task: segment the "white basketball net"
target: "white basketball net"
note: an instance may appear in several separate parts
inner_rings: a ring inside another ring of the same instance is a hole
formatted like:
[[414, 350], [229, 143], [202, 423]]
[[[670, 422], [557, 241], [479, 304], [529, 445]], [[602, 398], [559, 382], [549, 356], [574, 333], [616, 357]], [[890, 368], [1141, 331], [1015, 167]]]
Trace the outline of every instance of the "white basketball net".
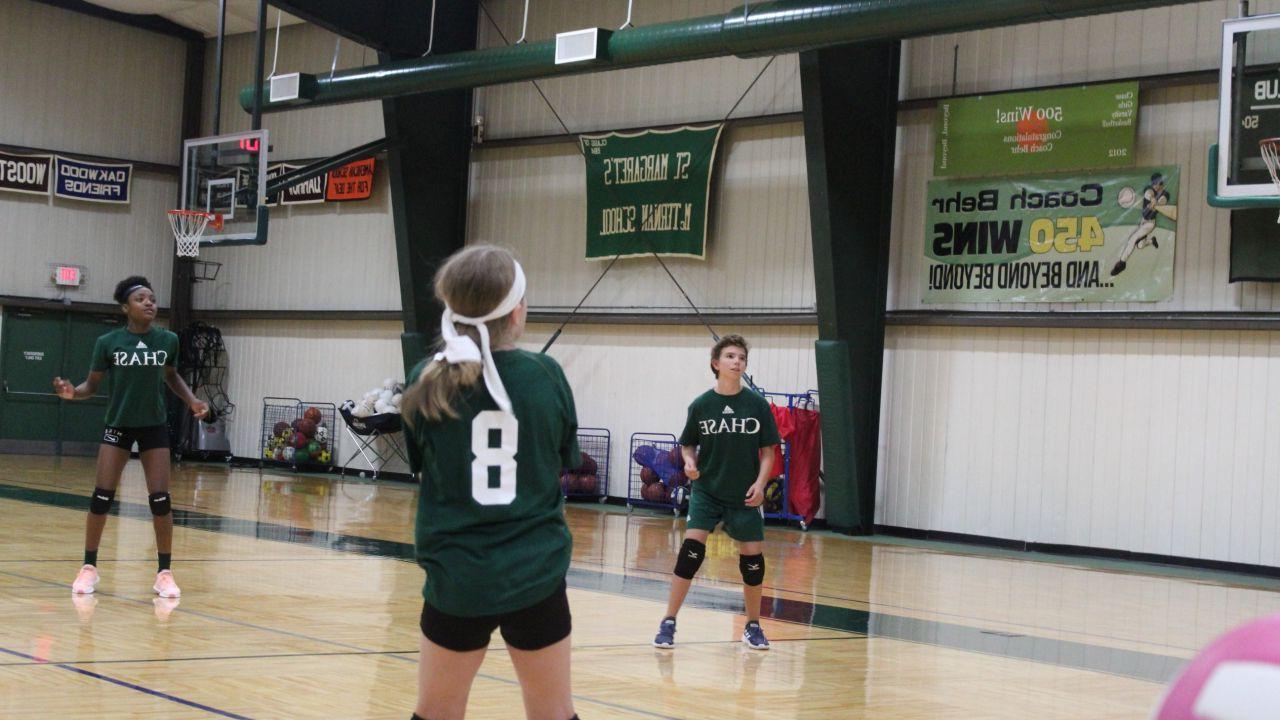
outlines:
[[[1263, 139], [1259, 142], [1260, 146], [1261, 154], [1268, 169], [1271, 178], [1277, 189], [1277, 193], [1280, 193], [1280, 137]], [[1280, 216], [1276, 221], [1280, 224]]]
[[214, 218], [214, 214], [195, 211], [170, 210], [167, 215], [176, 240], [176, 255], [182, 257], [198, 257], [200, 240], [210, 220]]

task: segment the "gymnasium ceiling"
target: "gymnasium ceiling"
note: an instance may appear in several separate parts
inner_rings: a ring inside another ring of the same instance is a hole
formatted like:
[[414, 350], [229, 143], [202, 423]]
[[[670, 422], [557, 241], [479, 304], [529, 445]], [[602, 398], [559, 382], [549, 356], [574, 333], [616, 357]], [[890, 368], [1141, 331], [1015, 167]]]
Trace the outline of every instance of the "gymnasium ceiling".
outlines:
[[[138, 15], [156, 15], [177, 24], [201, 33], [210, 38], [217, 36], [219, 0], [86, 0], [91, 4], [119, 12]], [[255, 31], [259, 0], [226, 0], [226, 31], [227, 35]], [[274, 7], [268, 7], [268, 28], [274, 28], [278, 10]], [[297, 24], [304, 21], [284, 12], [281, 21], [283, 25]]]

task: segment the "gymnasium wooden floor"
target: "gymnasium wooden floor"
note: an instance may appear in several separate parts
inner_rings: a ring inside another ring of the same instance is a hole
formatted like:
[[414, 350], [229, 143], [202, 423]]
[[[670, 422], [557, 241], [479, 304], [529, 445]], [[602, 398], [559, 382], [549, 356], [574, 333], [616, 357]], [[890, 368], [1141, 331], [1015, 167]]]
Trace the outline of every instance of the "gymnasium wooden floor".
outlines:
[[[870, 540], [780, 529], [768, 532], [765, 627], [774, 647], [769, 653], [750, 652], [738, 640], [742, 619], [736, 554], [719, 533], [681, 620], [675, 651], [657, 651], [649, 644], [664, 607], [667, 577], [683, 523], [666, 516], [570, 505], [575, 551], [569, 582], [575, 624], [574, 687], [582, 718], [1146, 718], [1177, 666], [1214, 635], [1244, 620], [1280, 610], [1280, 582], [1119, 563], [1080, 563], [882, 538]], [[93, 478], [92, 460], [7, 456], [0, 463], [0, 718], [409, 718], [414, 699], [421, 572], [411, 561], [413, 486], [187, 464], [175, 468], [175, 574], [185, 593], [178, 604], [154, 598], [154, 539], [139, 464], [130, 462], [100, 552], [103, 581], [93, 598], [74, 600], [68, 588], [80, 562], [85, 507]], [[497, 635], [472, 692], [471, 718], [523, 718], [513, 671]]]

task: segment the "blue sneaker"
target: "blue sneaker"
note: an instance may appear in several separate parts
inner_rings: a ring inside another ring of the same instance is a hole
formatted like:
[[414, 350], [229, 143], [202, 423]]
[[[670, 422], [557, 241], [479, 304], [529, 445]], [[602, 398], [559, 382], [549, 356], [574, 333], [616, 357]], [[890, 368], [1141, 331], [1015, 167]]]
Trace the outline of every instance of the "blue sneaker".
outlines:
[[747, 623], [743, 631], [742, 641], [749, 647], [756, 650], [768, 650], [770, 645], [759, 623], [754, 621]]
[[674, 648], [674, 635], [676, 631], [676, 619], [673, 617], [667, 617], [661, 623], [658, 632], [654, 639], [653, 643], [655, 647], [664, 648]]

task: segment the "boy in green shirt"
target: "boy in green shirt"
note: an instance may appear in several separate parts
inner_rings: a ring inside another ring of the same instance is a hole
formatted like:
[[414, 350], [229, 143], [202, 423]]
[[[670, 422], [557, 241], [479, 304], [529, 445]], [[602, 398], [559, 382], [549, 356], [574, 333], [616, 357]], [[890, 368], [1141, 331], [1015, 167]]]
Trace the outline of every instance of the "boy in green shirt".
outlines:
[[717, 379], [715, 387], [693, 400], [680, 440], [686, 475], [693, 480], [686, 533], [673, 571], [667, 613], [654, 640], [655, 647], [673, 648], [676, 616], [705, 557], [707, 539], [718, 523], [723, 522], [725, 530], [738, 544], [747, 618], [742, 641], [753, 649], [768, 650], [769, 644], [758, 621], [764, 574], [762, 505], [766, 483], [772, 473], [774, 447], [781, 441], [769, 404], [762, 396], [742, 386], [741, 378], [747, 367], [748, 346], [740, 335], [725, 335], [711, 350], [711, 370]]

